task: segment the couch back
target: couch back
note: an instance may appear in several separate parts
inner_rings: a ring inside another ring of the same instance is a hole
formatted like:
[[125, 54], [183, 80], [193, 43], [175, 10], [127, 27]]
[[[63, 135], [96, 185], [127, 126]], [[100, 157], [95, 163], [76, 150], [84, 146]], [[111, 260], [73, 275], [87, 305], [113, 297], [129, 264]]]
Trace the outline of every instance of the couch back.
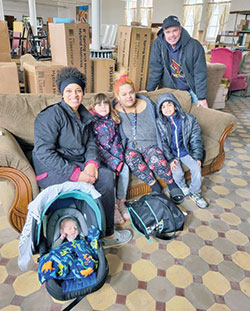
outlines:
[[[34, 121], [38, 113], [46, 107], [60, 101], [61, 97], [60, 95], [46, 94], [9, 94], [5, 95], [0, 95], [0, 127], [4, 128], [14, 135], [22, 141], [30, 145], [33, 145], [34, 139], [34, 128], [33, 130]], [[141, 92], [142, 94], [147, 96], [155, 102], [160, 94], [167, 92], [173, 92], [181, 104], [184, 111], [189, 113], [191, 109], [191, 100], [188, 92], [168, 89], [161, 89], [153, 92]], [[96, 95], [89, 93], [84, 96], [83, 104], [88, 107], [90, 100]], [[106, 93], [112, 101], [113, 98], [113, 93]]]

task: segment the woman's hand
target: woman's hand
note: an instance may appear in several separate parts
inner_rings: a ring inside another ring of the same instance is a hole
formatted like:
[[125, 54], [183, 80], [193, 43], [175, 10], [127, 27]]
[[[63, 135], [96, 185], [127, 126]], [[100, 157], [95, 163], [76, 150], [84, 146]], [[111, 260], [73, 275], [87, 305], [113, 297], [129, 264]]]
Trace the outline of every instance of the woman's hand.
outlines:
[[81, 173], [78, 179], [78, 181], [83, 181], [92, 184], [94, 184], [98, 178], [98, 170], [96, 166], [92, 163], [89, 163], [84, 169]]
[[98, 178], [98, 169], [95, 164], [91, 163], [90, 163], [86, 165], [83, 171], [85, 171], [87, 175], [92, 176], [90, 177], [95, 177], [96, 181]]

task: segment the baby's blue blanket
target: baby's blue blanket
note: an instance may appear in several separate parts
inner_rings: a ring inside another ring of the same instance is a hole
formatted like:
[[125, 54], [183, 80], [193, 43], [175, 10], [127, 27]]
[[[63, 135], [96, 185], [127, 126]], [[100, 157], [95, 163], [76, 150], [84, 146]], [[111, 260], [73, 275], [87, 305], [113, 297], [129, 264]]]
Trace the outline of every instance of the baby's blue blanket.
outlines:
[[47, 254], [41, 257], [39, 261], [38, 274], [39, 280], [42, 284], [47, 280], [52, 278], [64, 280], [67, 283], [62, 284], [63, 292], [67, 292], [81, 288], [96, 284], [96, 272], [98, 264], [97, 255], [99, 233], [99, 230], [93, 226], [91, 226], [88, 231], [88, 236], [87, 241], [83, 240], [73, 240], [73, 241], [64, 243], [56, 249], [52, 250]]

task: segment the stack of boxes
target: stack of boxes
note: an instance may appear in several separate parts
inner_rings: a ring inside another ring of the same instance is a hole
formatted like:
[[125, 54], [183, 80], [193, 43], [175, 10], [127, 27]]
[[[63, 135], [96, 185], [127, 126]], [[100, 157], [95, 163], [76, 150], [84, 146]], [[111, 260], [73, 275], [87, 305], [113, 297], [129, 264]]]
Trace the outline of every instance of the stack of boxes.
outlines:
[[20, 93], [19, 81], [18, 74], [17, 66], [15, 62], [11, 62], [10, 49], [10, 44], [8, 31], [7, 22], [3, 21], [0, 21], [0, 76], [0, 94]]
[[21, 57], [21, 64], [23, 71], [24, 80], [25, 88], [25, 92], [30, 93], [46, 93], [59, 94], [56, 86], [56, 78], [58, 71], [64, 66], [47, 61], [38, 61], [29, 54], [27, 54]]
[[150, 54], [151, 36], [151, 28], [142, 27], [134, 26], [118, 26], [117, 42], [118, 48], [117, 56], [117, 60], [118, 72], [124, 70], [135, 83], [136, 91], [145, 90], [147, 81], [147, 77], [149, 58]]
[[107, 58], [108, 59], [102, 58], [95, 58], [91, 59], [91, 93], [106, 92], [112, 92], [113, 90], [114, 75], [115, 67], [115, 60]]
[[[56, 77], [59, 70], [64, 66], [73, 66], [77, 68], [86, 75], [86, 92], [96, 93], [99, 92], [113, 92], [114, 74], [116, 66], [114, 59], [106, 58], [90, 58], [90, 31], [88, 23], [49, 23], [49, 37], [52, 57], [52, 61], [38, 61], [28, 54], [21, 57], [21, 65], [24, 75], [25, 92], [32, 93], [58, 93], [56, 86]], [[158, 29], [136, 26], [119, 26], [117, 37], [117, 69], [120, 73], [124, 69], [134, 82], [136, 87], [136, 91], [145, 90], [148, 77], [148, 67], [151, 47], [158, 31]], [[0, 93], [19, 93], [20, 91], [17, 67], [15, 62], [11, 62], [8, 30], [6, 22], [0, 22], [0, 62], [4, 61], [4, 63], [0, 63], [0, 72], [1, 84]]]
[[90, 40], [90, 36], [89, 25], [86, 23], [49, 23], [49, 31], [51, 51], [52, 58], [52, 62], [64, 66], [73, 66], [77, 68], [86, 75], [86, 91], [90, 92], [91, 88], [90, 77], [90, 52], [89, 48]]

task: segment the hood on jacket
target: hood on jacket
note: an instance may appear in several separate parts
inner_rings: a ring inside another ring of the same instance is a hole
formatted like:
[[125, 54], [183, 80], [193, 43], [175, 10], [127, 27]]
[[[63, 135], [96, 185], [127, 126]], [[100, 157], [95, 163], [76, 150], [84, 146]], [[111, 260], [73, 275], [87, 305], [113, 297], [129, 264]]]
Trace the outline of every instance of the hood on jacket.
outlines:
[[164, 93], [160, 95], [159, 96], [156, 102], [156, 109], [157, 117], [163, 120], [165, 116], [162, 114], [161, 107], [164, 102], [169, 101], [173, 102], [175, 107], [177, 111], [181, 117], [184, 117], [184, 113], [180, 104], [176, 97], [171, 93]]
[[[186, 29], [182, 27], [182, 31], [180, 39], [178, 42], [182, 41], [181, 42], [181, 45], [184, 47], [190, 39], [191, 37]], [[164, 29], [162, 28], [158, 31], [157, 36], [162, 42], [162, 43], [166, 44], [162, 41], [164, 40], [166, 41], [163, 33]]]

